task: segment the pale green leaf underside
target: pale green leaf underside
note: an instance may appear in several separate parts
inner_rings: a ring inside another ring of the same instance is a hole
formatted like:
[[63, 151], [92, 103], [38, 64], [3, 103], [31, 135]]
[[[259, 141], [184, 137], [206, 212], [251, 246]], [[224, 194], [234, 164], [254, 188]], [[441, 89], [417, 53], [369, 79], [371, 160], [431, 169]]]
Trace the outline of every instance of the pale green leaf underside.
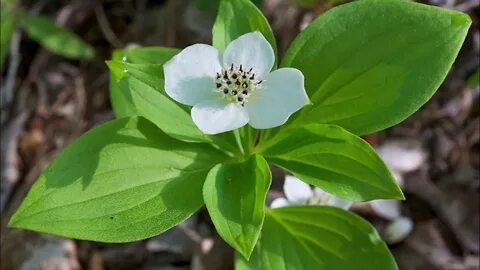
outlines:
[[249, 261], [237, 256], [236, 263], [236, 270], [331, 270], [335, 269], [348, 270], [394, 270], [398, 269], [395, 262], [386, 245], [379, 237], [377, 233], [369, 223], [354, 214], [338, 208], [323, 206], [299, 206], [274, 209], [267, 213], [262, 234]]
[[296, 38], [286, 53], [282, 66], [299, 68], [305, 76], [305, 85], [313, 106], [304, 109], [292, 124], [301, 126], [306, 123], [328, 123], [338, 125], [356, 134], [365, 134], [384, 129], [400, 122], [416, 111], [432, 96], [444, 79], [452, 64], [463, 42], [471, 22], [467, 15], [459, 12], [400, 0], [361, 0], [335, 8], [316, 19]]
[[56, 25], [50, 18], [41, 16], [33, 16], [25, 13], [21, 15], [21, 24], [29, 36], [47, 49], [56, 54], [70, 58], [79, 58], [90, 59], [95, 56], [94, 48], [75, 34], [67, 30]]
[[267, 163], [261, 156], [255, 155], [244, 163], [220, 164], [216, 166], [210, 171], [204, 184], [203, 191], [204, 200], [209, 213], [218, 232], [223, 239], [238, 251], [245, 257], [249, 257], [257, 241], [263, 224], [266, 195], [271, 182], [271, 174]]
[[222, 52], [223, 52], [229, 43], [240, 36], [247, 33], [257, 31], [261, 32], [273, 48], [275, 55], [277, 55], [277, 50], [275, 38], [267, 20], [259, 9], [249, 0], [221, 0], [218, 12], [212, 32], [213, 32], [213, 46]]
[[10, 226], [74, 238], [108, 242], [124, 242], [142, 239], [159, 234], [184, 220], [203, 205], [201, 190], [206, 174], [214, 165], [225, 159], [224, 155], [205, 144], [188, 144], [172, 139], [147, 120], [138, 116], [111, 121], [87, 132], [58, 156], [36, 182], [19, 208], [10, 221]]
[[268, 161], [289, 171], [302, 180], [308, 183], [319, 187], [328, 192], [343, 198], [355, 201], [363, 201], [375, 199], [403, 199], [402, 193], [386, 165], [370, 146], [360, 138], [335, 125], [311, 124], [301, 128], [286, 128], [282, 130], [262, 148], [262, 153]]

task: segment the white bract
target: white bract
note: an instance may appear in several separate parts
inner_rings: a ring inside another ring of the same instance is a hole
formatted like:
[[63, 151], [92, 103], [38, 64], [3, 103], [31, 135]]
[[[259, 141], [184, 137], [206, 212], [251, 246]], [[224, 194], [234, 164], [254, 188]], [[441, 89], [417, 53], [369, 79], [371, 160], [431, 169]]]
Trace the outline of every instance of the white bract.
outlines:
[[417, 141], [413, 140], [391, 140], [376, 149], [379, 154], [392, 171], [394, 174], [398, 175], [410, 172], [419, 169], [425, 162], [427, 156], [421, 146]]
[[282, 125], [288, 120], [289, 116], [301, 108], [309, 102], [304, 86], [304, 76], [299, 70], [292, 68], [280, 68], [270, 73], [275, 61], [274, 50], [260, 32], [253, 32], [241, 36], [230, 43], [222, 55], [212, 46], [201, 44], [197, 44], [187, 47], [164, 65], [165, 83], [166, 94], [178, 102], [192, 106], [191, 114], [193, 121], [201, 131], [207, 134], [216, 134], [236, 129], [248, 124], [257, 129], [266, 129]]
[[[377, 148], [378, 153], [390, 169], [398, 185], [403, 189], [403, 174], [419, 169], [424, 163], [426, 159], [426, 155], [419, 145], [415, 141], [399, 140], [392, 140]], [[376, 213], [378, 215], [388, 220], [394, 220], [397, 218], [401, 217], [401, 202], [397, 200], [374, 200], [368, 203]]]
[[388, 244], [394, 244], [398, 243], [402, 241], [409, 236], [412, 231], [414, 227], [413, 221], [410, 218], [401, 216], [392, 221], [387, 225], [383, 234], [384, 237]]
[[[271, 208], [276, 208], [299, 205], [322, 205], [338, 207], [347, 210], [353, 205], [352, 201], [347, 200], [337, 197], [332, 194], [328, 193], [317, 187], [312, 188], [307, 184], [293, 176], [287, 175], [283, 186], [285, 197], [281, 197], [274, 200], [271, 204]], [[404, 240], [411, 232], [414, 226], [413, 221], [408, 217], [401, 215], [400, 206], [400, 202], [393, 200], [377, 200], [366, 203], [370, 205], [376, 214], [389, 221], [387, 226], [379, 231], [388, 244], [393, 244], [398, 243]]]
[[[426, 159], [426, 154], [415, 141], [398, 140], [396, 141], [390, 141], [378, 148], [377, 151], [390, 169], [400, 187], [403, 187], [403, 174], [419, 169], [424, 163]], [[401, 202], [396, 200], [373, 200], [368, 203], [374, 212], [379, 216], [389, 221], [389, 222], [384, 231], [381, 231], [387, 243], [392, 244], [403, 241], [412, 232], [414, 225], [413, 221], [408, 217], [401, 214]]]
[[285, 178], [284, 187], [284, 193], [286, 198], [277, 198], [271, 203], [271, 207], [274, 208], [284, 207], [294, 205], [324, 205], [333, 206], [345, 209], [349, 209], [353, 202], [343, 199], [339, 198], [316, 187], [313, 189], [307, 184], [297, 178], [293, 176], [287, 175]]

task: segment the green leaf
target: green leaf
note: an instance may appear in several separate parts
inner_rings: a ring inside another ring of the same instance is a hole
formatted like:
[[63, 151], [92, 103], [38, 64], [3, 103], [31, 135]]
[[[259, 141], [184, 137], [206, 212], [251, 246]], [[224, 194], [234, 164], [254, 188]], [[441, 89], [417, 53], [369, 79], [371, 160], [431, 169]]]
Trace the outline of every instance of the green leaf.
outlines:
[[112, 61], [107, 61], [107, 64], [112, 73], [110, 77], [110, 92], [113, 106], [119, 118], [134, 115], [140, 115], [150, 120], [169, 135], [182, 140], [189, 141], [196, 141], [205, 142], [209, 139], [196, 127], [192, 121], [189, 113], [175, 102], [164, 95], [163, 64], [180, 51], [176, 49], [157, 47], [148, 47], [146, 48], [141, 48], [118, 50], [114, 52]]
[[203, 205], [201, 190], [205, 178], [209, 170], [217, 163], [226, 159], [224, 155], [205, 144], [189, 144], [172, 139], [144, 118], [132, 117], [112, 121], [90, 130], [60, 154], [34, 184], [28, 195], [10, 221], [9, 226], [59, 235], [65, 237], [108, 242], [124, 242], [142, 239], [156, 235], [183, 221]]
[[[204, 12], [213, 17], [215, 17], [218, 11], [220, 2], [222, 0], [191, 0], [191, 2], [199, 11]], [[258, 7], [259, 7], [263, 4], [263, 0], [252, 0], [252, 4], [253, 3]]]
[[127, 76], [131, 76], [144, 83], [148, 85], [153, 89], [165, 95], [164, 85], [163, 64], [134, 64], [122, 61], [117, 61], [111, 60], [106, 62], [107, 66], [109, 67], [115, 80], [118, 82], [119, 81]]
[[464, 40], [471, 22], [467, 15], [459, 12], [415, 3], [410, 1], [388, 0], [362, 0], [340, 6], [319, 17], [296, 38], [286, 53], [282, 66], [298, 68], [305, 75], [305, 85], [313, 106], [306, 107], [291, 124], [300, 126], [309, 123], [325, 123], [336, 124], [356, 134], [366, 134], [387, 128], [400, 122], [420, 108], [436, 91], [446, 76]]
[[270, 26], [267, 20], [261, 12], [253, 3], [248, 0], [221, 0], [218, 13], [213, 28], [213, 46], [223, 52], [229, 43], [241, 35], [251, 32], [257, 31], [261, 32], [273, 48], [275, 55], [277, 55], [276, 41]]
[[[110, 61], [105, 61], [105, 62], [110, 70], [111, 73], [110, 80], [117, 83], [127, 76], [127, 70], [125, 66], [125, 63], [120, 62], [122, 61], [118, 61], [108, 60]], [[134, 116], [134, 114], [132, 115], [125, 115], [128, 116]], [[122, 117], [118, 117], [121, 118], [126, 117], [124, 116]]]
[[[126, 62], [133, 64], [153, 65], [152, 70], [161, 72], [155, 75], [161, 85], [154, 89], [162, 92], [164, 83], [163, 80], [163, 70], [162, 65], [180, 51], [178, 49], [158, 47], [143, 47], [141, 48], [135, 48], [116, 50], [112, 56], [112, 61], [107, 62], [111, 72], [110, 79], [110, 95], [112, 106], [117, 118], [121, 118], [129, 116], [137, 115], [135, 107], [133, 105], [124, 93], [128, 92], [127, 83], [120, 80], [126, 76], [127, 67], [124, 66]], [[160, 66], [160, 70], [156, 66]]]
[[[196, 127], [191, 118], [190, 113], [190, 107], [182, 105], [174, 101], [167, 96], [164, 89], [164, 85], [163, 64], [176, 54], [180, 50], [167, 48], [152, 48], [131, 49], [122, 51], [116, 51], [113, 56], [114, 60], [106, 61], [108, 66], [111, 71], [110, 82], [110, 89], [112, 104], [117, 115], [117, 118], [133, 115], [140, 115], [155, 123], [158, 127], [171, 136], [183, 141], [194, 142], [207, 142], [233, 155], [239, 151], [232, 133], [225, 133], [213, 136], [209, 136], [203, 133]], [[151, 64], [147, 61], [155, 62], [157, 64]]]
[[1, 32], [0, 39], [0, 69], [2, 69], [5, 60], [10, 48], [10, 44], [15, 27], [15, 19], [14, 15], [8, 7], [4, 7], [4, 5], [2, 2], [2, 11], [0, 14], [0, 34]]
[[319, 187], [339, 197], [355, 201], [363, 201], [375, 199], [404, 199], [403, 195], [386, 165], [367, 142], [358, 137], [335, 125], [315, 124], [299, 128], [284, 129], [265, 145], [257, 151], [262, 153], [268, 161], [291, 172], [300, 179], [308, 183]]
[[271, 174], [267, 163], [260, 155], [254, 155], [247, 161], [243, 163], [223, 164], [219, 164], [212, 169], [209, 173], [203, 187], [203, 195], [206, 206], [214, 224], [221, 237], [245, 257], [249, 257], [258, 239], [263, 224], [266, 195], [271, 182]]
[[67, 30], [56, 25], [52, 20], [47, 17], [39, 16], [34, 16], [23, 13], [20, 18], [23, 28], [31, 38], [39, 43], [44, 47], [54, 53], [69, 58], [75, 58], [92, 59], [95, 55], [94, 48], [88, 44], [75, 34]]
[[[232, 154], [238, 153], [238, 148], [231, 143], [234, 142], [233, 133], [226, 133], [213, 136], [209, 136], [203, 133], [196, 127], [191, 118], [190, 113], [177, 103], [142, 81], [133, 76], [126, 76], [131, 74], [135, 74], [139, 71], [133, 71], [133, 65], [129, 65], [128, 71], [118, 83], [119, 87], [117, 93], [118, 101], [122, 102], [120, 108], [125, 112], [128, 110], [131, 114], [142, 116], [148, 119], [169, 135], [180, 140], [190, 142], [206, 142], [216, 146], [225, 152]], [[124, 64], [120, 65], [118, 61], [108, 61], [108, 65], [112, 72], [116, 74], [123, 70]]]
[[135, 114], [145, 117], [156, 125], [166, 133], [173, 137], [184, 141], [195, 142], [208, 142], [208, 136], [202, 133], [194, 124], [189, 113], [180, 107], [172, 100], [163, 95], [148, 85], [140, 81], [133, 77], [129, 76], [119, 82], [127, 91], [121, 91], [124, 100], [126, 100]]
[[468, 79], [467, 84], [472, 87], [480, 85], [480, 69], [477, 69]]
[[268, 211], [261, 237], [249, 261], [237, 256], [236, 265], [236, 270], [288, 270], [292, 269], [299, 270], [331, 270], [335, 269], [348, 270], [398, 270], [396, 264], [386, 245], [372, 226], [367, 222], [353, 213], [335, 207], [319, 206], [299, 206], [295, 207], [279, 208]]
[[165, 63], [178, 53], [180, 50], [176, 48], [160, 47], [138, 47], [134, 48], [127, 48], [114, 51], [113, 56], [113, 60], [121, 60], [125, 61], [129, 63], [142, 64], [155, 64], [162, 65]]

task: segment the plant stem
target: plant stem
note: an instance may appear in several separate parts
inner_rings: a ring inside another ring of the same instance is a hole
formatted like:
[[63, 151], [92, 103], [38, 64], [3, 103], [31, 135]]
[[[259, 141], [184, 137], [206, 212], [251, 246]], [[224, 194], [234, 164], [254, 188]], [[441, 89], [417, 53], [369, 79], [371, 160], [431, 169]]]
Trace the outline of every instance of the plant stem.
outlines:
[[245, 151], [244, 149], [242, 137], [244, 137], [241, 134], [241, 129], [237, 129], [233, 131], [233, 132], [235, 139], [235, 140], [242, 155], [245, 155]]

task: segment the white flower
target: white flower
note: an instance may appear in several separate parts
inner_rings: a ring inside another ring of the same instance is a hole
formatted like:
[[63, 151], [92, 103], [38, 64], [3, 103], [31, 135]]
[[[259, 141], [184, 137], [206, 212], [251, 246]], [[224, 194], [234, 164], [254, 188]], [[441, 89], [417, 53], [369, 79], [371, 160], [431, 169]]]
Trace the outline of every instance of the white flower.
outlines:
[[253, 127], [259, 129], [272, 128], [284, 124], [291, 115], [309, 102], [304, 86], [304, 76], [299, 70], [292, 68], [281, 68], [270, 73], [275, 61], [273, 49], [265, 38], [258, 32], [252, 32], [241, 36], [230, 43], [222, 55], [212, 46], [201, 44], [197, 44], [187, 47], [164, 65], [165, 83], [166, 93], [175, 100], [181, 103], [192, 106], [191, 115], [194, 122], [204, 133], [215, 134], [237, 129], [249, 123]]
[[[425, 162], [427, 155], [421, 147], [416, 141], [400, 140], [392, 140], [377, 148], [378, 153], [390, 169], [398, 185], [402, 188], [404, 183], [403, 174], [414, 171], [420, 168]], [[401, 202], [397, 200], [374, 200], [369, 202], [370, 206], [378, 216], [391, 221], [401, 217]]]
[[385, 229], [383, 238], [390, 244], [395, 244], [401, 242], [410, 235], [414, 227], [413, 221], [410, 218], [401, 216], [395, 219], [388, 224]]
[[391, 140], [377, 148], [377, 152], [382, 158], [391, 170], [396, 176], [413, 171], [418, 170], [423, 164], [424, 166], [427, 156], [427, 155], [418, 142], [414, 140]]
[[[418, 143], [414, 141], [401, 140], [392, 140], [377, 148], [377, 152], [382, 158], [390, 169], [398, 185], [403, 188], [403, 174], [419, 169], [425, 162], [427, 156]], [[378, 216], [383, 218], [389, 222], [385, 228], [379, 231], [388, 244], [392, 244], [399, 243], [409, 236], [413, 229], [414, 224], [411, 218], [402, 215], [401, 210], [401, 202], [397, 200], [374, 200], [367, 203]]]
[[291, 205], [303, 205], [307, 204], [314, 205], [324, 205], [333, 206], [345, 209], [349, 209], [353, 202], [343, 199], [339, 198], [320, 189], [321, 188], [316, 187], [312, 190], [310, 186], [297, 178], [293, 176], [287, 175], [285, 178], [284, 186], [283, 187], [286, 198], [278, 198], [274, 200], [271, 204], [271, 208], [276, 208], [283, 207]]
[[[271, 204], [271, 208], [277, 208], [298, 205], [325, 205], [338, 207], [347, 210], [352, 206], [353, 202], [348, 200], [342, 199], [324, 191], [317, 187], [313, 189], [307, 184], [293, 176], [287, 175], [283, 186], [284, 192], [286, 198], [281, 197], [274, 200]], [[401, 215], [400, 206], [400, 202], [393, 200], [376, 200], [366, 203], [371, 206], [375, 213], [389, 221], [387, 226], [379, 231], [388, 244], [395, 244], [401, 242], [410, 235], [414, 227], [413, 221], [408, 217]]]

